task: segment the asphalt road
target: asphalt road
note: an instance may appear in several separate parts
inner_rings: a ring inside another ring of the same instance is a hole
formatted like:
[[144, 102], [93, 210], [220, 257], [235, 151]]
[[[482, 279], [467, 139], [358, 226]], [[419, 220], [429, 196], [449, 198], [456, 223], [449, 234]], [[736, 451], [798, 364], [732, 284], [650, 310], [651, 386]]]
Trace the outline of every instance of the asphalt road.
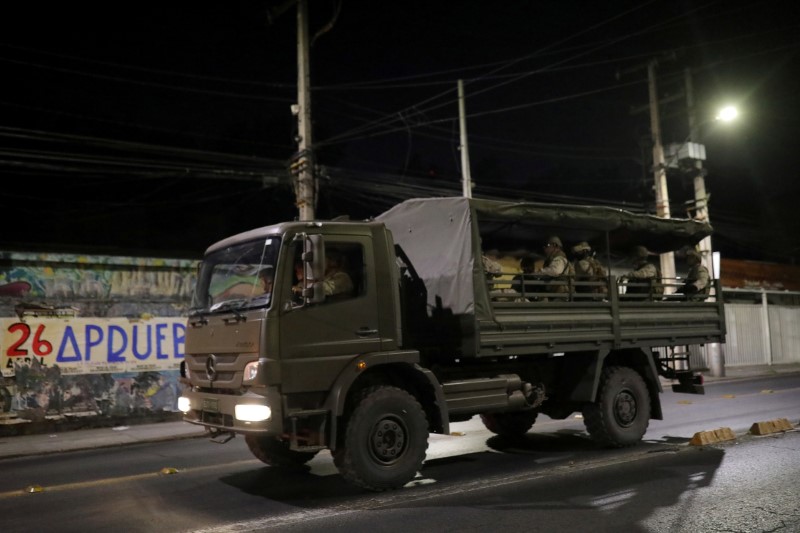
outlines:
[[[628, 532], [741, 531], [800, 531], [800, 431], [760, 437], [744, 435], [753, 422], [785, 417], [797, 424], [800, 413], [800, 375], [791, 375], [709, 385], [706, 396], [662, 394], [666, 420], [652, 422], [643, 444], [626, 450], [598, 449], [587, 437], [580, 419], [554, 421], [543, 417], [526, 437], [510, 442], [488, 433], [477, 419], [452, 426], [453, 436], [431, 436], [427, 462], [417, 481], [401, 490], [377, 494], [363, 492], [346, 484], [337, 474], [328, 453], [320, 453], [305, 470], [287, 471], [266, 467], [251, 457], [241, 438], [222, 446], [195, 439], [0, 460], [0, 511], [3, 532], [134, 531], [437, 531], [624, 531]], [[685, 445], [695, 431], [730, 427], [740, 436], [734, 441], [703, 447]]]

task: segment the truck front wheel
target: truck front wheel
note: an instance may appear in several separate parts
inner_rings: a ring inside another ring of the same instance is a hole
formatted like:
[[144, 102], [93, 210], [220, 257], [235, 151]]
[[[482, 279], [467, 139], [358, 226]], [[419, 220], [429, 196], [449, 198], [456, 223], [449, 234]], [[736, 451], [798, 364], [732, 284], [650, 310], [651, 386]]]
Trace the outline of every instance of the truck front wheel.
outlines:
[[600, 388], [596, 402], [586, 405], [583, 410], [584, 423], [591, 437], [601, 445], [612, 447], [622, 447], [631, 446], [639, 442], [645, 433], [649, 423], [651, 408], [649, 392], [641, 375], [630, 367], [612, 366], [604, 369], [601, 378]]
[[245, 441], [250, 451], [256, 458], [269, 465], [277, 467], [293, 467], [302, 465], [309, 461], [315, 456], [317, 452], [302, 452], [289, 449], [289, 442], [280, 440], [274, 437], [250, 435], [245, 435]]
[[380, 491], [401, 487], [414, 478], [424, 461], [428, 443], [428, 425], [425, 413], [416, 399], [409, 393], [396, 387], [378, 386], [365, 390], [347, 422], [343, 442], [334, 453], [334, 462], [341, 474], [348, 481], [365, 489]]
[[531, 428], [535, 422], [538, 413], [535, 411], [520, 411], [522, 412], [500, 413], [485, 413], [480, 415], [482, 421], [486, 429], [498, 435], [506, 437], [516, 437], [526, 434]]

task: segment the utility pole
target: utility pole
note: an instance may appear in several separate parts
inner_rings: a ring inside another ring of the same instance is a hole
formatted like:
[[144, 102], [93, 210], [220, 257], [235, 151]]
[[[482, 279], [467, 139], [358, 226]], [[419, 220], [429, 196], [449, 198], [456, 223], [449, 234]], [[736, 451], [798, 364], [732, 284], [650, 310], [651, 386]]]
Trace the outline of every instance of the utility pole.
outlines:
[[312, 144], [310, 81], [309, 52], [308, 19], [308, 0], [297, 0], [297, 28], [298, 78], [298, 102], [296, 108], [296, 113], [298, 120], [298, 130], [297, 135], [298, 151], [292, 164], [292, 169], [295, 174], [295, 185], [296, 199], [300, 221], [313, 220], [315, 217], [316, 193], [316, 180], [314, 176], [315, 165]]
[[[695, 218], [703, 222], [710, 223], [708, 207], [708, 197], [705, 186], [705, 172], [701, 159], [695, 159], [693, 163], [695, 202], [696, 211]], [[694, 101], [692, 73], [687, 67], [684, 72], [686, 101], [688, 114], [689, 136], [689, 142], [699, 142], [699, 125], [697, 121]], [[705, 346], [709, 368], [712, 376], [719, 377], [725, 376], [724, 361], [724, 353], [722, 347], [719, 343], [710, 343]], [[702, 261], [713, 279], [717, 273], [714, 273], [711, 241], [711, 237], [707, 236], [699, 244]], [[721, 295], [716, 295], [715, 298], [721, 298]]]
[[460, 131], [460, 144], [459, 148], [461, 153], [462, 175], [462, 184], [463, 196], [467, 198], [472, 198], [472, 187], [470, 165], [467, 138], [466, 122], [465, 103], [463, 80], [459, 79], [458, 84], [459, 113]]
[[[655, 184], [656, 210], [657, 216], [664, 218], [671, 218], [666, 177], [666, 166], [662, 142], [659, 112], [659, 105], [657, 92], [656, 75], [657, 60], [653, 59], [648, 64], [648, 80], [651, 123], [651, 131], [653, 139], [653, 167]], [[673, 282], [676, 277], [674, 253], [670, 251], [660, 255], [662, 277], [669, 282]], [[665, 293], [672, 292], [672, 287], [666, 286]]]

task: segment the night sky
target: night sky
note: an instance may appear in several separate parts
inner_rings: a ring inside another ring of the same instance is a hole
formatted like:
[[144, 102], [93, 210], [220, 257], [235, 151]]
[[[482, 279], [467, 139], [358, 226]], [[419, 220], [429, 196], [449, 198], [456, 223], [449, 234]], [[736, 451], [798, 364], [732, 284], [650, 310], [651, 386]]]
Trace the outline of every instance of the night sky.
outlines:
[[[602, 2], [550, 1], [310, 1], [312, 112], [315, 153], [322, 172], [318, 216], [371, 217], [407, 197], [461, 193], [456, 81], [465, 80], [470, 155], [475, 197], [610, 205], [654, 213], [654, 202], [646, 63], [657, 58], [660, 98], [672, 99], [661, 107], [663, 143], [684, 143], [688, 133], [683, 71], [691, 68], [701, 137], [706, 149], [714, 248], [731, 258], [794, 262], [800, 257], [799, 175], [800, 9], [790, 2], [672, 1]], [[284, 1], [226, 3], [150, 2], [92, 5], [30, 2], [3, 10], [0, 65], [4, 72], [0, 99], [1, 249], [199, 257], [207, 246], [226, 235], [298, 216], [287, 167], [295, 149], [296, 122], [289, 109], [296, 100], [296, 13]], [[694, 194], [691, 178], [675, 170], [668, 179], [672, 216], [683, 217]], [[741, 119], [724, 127], [710, 119], [725, 102], [739, 106]]]

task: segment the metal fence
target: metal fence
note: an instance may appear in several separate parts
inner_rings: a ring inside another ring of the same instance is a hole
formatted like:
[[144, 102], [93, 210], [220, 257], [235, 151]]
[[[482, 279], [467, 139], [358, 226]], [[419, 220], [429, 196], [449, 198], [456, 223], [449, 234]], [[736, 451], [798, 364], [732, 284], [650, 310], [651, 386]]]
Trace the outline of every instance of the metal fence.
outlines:
[[[724, 346], [724, 363], [727, 367], [800, 363], [800, 293], [783, 291], [728, 289], [723, 291], [726, 302], [725, 307], [727, 334], [726, 342]], [[689, 350], [691, 355], [690, 360], [693, 368], [709, 368], [706, 346], [691, 346]]]

